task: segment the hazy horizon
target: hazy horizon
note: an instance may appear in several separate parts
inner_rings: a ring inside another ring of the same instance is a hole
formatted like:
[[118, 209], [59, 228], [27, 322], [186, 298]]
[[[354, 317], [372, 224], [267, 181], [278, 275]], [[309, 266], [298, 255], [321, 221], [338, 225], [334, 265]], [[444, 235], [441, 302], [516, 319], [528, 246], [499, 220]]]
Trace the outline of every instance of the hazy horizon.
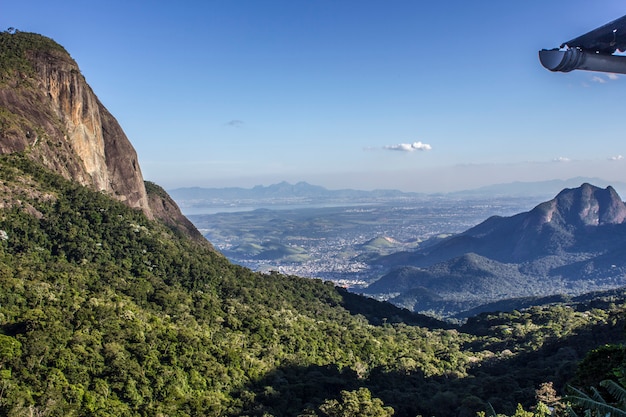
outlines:
[[[334, 176], [327, 177], [321, 174], [314, 174], [307, 177], [298, 177], [290, 178], [275, 176], [227, 179], [198, 179], [180, 182], [160, 183], [164, 188], [169, 189], [197, 187], [204, 188], [225, 188], [234, 187], [250, 189], [256, 186], [268, 186], [284, 182], [295, 184], [301, 182], [305, 182], [312, 185], [321, 186], [330, 190], [349, 189], [369, 191], [384, 189], [431, 194], [464, 191], [512, 183], [532, 183], [554, 181], [561, 181], [565, 182], [581, 178], [592, 180], [596, 179], [605, 184], [609, 185], [626, 183], [626, 178], [622, 179], [612, 176], [611, 172], [595, 171], [597, 175], [579, 175], [576, 169], [570, 171], [562, 170], [546, 170], [537, 175], [537, 171], [520, 165], [517, 170], [508, 175], [502, 175], [502, 169], [494, 165], [487, 166], [462, 166], [446, 168], [441, 168], [438, 173], [433, 169], [421, 179], [407, 174], [387, 173], [387, 179], [384, 173], [375, 173], [378, 178], [374, 178], [370, 181], [364, 181], [359, 175], [367, 176], [367, 174], [351, 174], [345, 173], [338, 178]], [[442, 181], [429, 182], [422, 179], [434, 175], [447, 175], [446, 187], [441, 187]], [[474, 171], [480, 175], [463, 175], [463, 171]], [[545, 175], [544, 172], [555, 172], [554, 176]], [[493, 172], [501, 173], [498, 177], [494, 178]], [[518, 174], [521, 169], [527, 171]], [[566, 174], [571, 171], [571, 175]]]
[[[548, 180], [497, 182], [491, 184], [443, 192], [438, 191], [430, 192], [407, 191], [397, 188], [367, 188], [326, 186], [322, 184], [305, 180], [296, 181], [280, 180], [265, 183], [259, 182], [249, 185], [219, 185], [215, 186], [207, 185], [185, 185], [178, 187], [169, 187], [165, 189], [171, 192], [179, 190], [192, 189], [222, 190], [235, 189], [246, 191], [251, 191], [257, 187], [266, 188], [285, 183], [292, 186], [302, 183], [315, 187], [321, 187], [329, 191], [353, 190], [366, 192], [379, 191], [397, 191], [405, 193], [414, 193], [428, 195], [442, 195], [468, 192], [469, 193], [482, 192], [487, 193], [495, 191], [502, 196], [502, 187], [511, 187], [511, 196], [532, 195], [538, 196], [543, 195], [550, 196], [555, 195], [564, 188], [577, 188], [585, 182], [600, 188], [613, 187], [621, 197], [626, 197], [626, 182], [618, 181], [611, 181], [597, 177], [584, 177], [578, 176], [562, 179], [553, 178]], [[540, 187], [530, 191], [529, 187]]]

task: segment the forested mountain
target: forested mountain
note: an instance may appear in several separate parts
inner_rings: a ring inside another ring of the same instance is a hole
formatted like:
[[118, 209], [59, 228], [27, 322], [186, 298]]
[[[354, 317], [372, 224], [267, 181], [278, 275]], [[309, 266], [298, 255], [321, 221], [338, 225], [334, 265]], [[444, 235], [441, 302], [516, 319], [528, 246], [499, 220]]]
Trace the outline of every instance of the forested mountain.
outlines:
[[[617, 361], [575, 369], [588, 352], [610, 343], [622, 343], [626, 294], [617, 292], [585, 300], [509, 313], [476, 316], [459, 328], [345, 291], [330, 283], [272, 273], [263, 275], [233, 264], [183, 226], [177, 211], [161, 188], [145, 183], [147, 205], [122, 194], [121, 188], [101, 188], [89, 178], [101, 178], [104, 173], [90, 170], [71, 142], [64, 107], [49, 113], [47, 86], [33, 68], [33, 56], [53, 72], [56, 61], [69, 62], [66, 53], [55, 42], [35, 34], [5, 32], [0, 36], [2, 61], [0, 142], [7, 146], [0, 157], [0, 416], [286, 416], [472, 416], [491, 405], [500, 412], [513, 413], [519, 402], [528, 407], [536, 402], [535, 390], [547, 382], [562, 393], [567, 382], [593, 384], [609, 375]], [[132, 169], [133, 161], [108, 155], [103, 161], [120, 169]], [[120, 136], [102, 135], [104, 142], [120, 140]], [[25, 97], [40, 97], [27, 107]]]
[[576, 364], [589, 349], [623, 340], [625, 293], [610, 294], [602, 304], [579, 303], [475, 318], [459, 329], [335, 288], [331, 283], [276, 274], [261, 274], [233, 265], [206, 245], [175, 235], [170, 229], [107, 196], [58, 177], [18, 153], [0, 158], [4, 207], [0, 224], [0, 367], [0, 410], [3, 415], [78, 415], [93, 416], [219, 415], [334, 416], [348, 402], [371, 410], [357, 415], [387, 415], [384, 407], [392, 407], [396, 415], [470, 416], [486, 407], [487, 400], [501, 411], [513, 411], [518, 403], [533, 404], [535, 390], [542, 382], [553, 382], [560, 390], [574, 375]]
[[512, 298], [564, 294], [574, 295], [597, 290], [615, 288], [626, 285], [626, 206], [611, 186], [602, 189], [586, 183], [576, 188], [563, 190], [553, 199], [538, 205], [530, 211], [509, 217], [491, 217], [473, 228], [411, 253], [395, 254], [375, 260], [386, 266], [392, 265], [393, 270], [364, 290], [370, 294], [397, 294], [392, 302], [416, 311], [425, 311], [446, 316], [458, 314], [484, 304]]

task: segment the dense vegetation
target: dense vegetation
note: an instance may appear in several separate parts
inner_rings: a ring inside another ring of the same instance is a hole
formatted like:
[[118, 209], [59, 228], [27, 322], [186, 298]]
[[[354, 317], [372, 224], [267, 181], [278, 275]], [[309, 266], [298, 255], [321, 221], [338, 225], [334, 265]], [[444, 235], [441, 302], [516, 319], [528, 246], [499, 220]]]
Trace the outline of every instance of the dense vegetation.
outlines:
[[472, 416], [491, 404], [498, 412], [513, 413], [519, 402], [528, 407], [535, 403], [535, 389], [549, 381], [560, 391], [575, 376], [576, 363], [592, 348], [623, 340], [623, 293], [601, 304], [537, 307], [526, 311], [476, 316], [459, 329], [351, 294], [325, 282], [272, 273], [262, 274], [234, 265], [207, 246], [175, 235], [166, 227], [108, 197], [65, 180], [18, 154], [0, 157], [0, 335], [0, 414], [10, 416], [33, 415], [60, 416], [140, 416], [255, 415], [293, 416], [394, 415]]
[[21, 78], [25, 78], [25, 75], [31, 75], [35, 72], [32, 63], [27, 58], [28, 54], [43, 52], [57, 51], [67, 54], [64, 48], [49, 38], [33, 33], [23, 32], [10, 28], [0, 34], [0, 84], [9, 80], [15, 80], [14, 76], [16, 72], [21, 74]]

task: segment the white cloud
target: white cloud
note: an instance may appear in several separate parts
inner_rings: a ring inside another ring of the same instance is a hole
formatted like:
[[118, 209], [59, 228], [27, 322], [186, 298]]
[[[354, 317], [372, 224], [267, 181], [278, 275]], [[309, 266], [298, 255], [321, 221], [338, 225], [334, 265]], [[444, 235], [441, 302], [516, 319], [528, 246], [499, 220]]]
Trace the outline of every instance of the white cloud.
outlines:
[[416, 150], [425, 151], [431, 150], [432, 146], [428, 144], [418, 141], [411, 144], [401, 143], [402, 144], [384, 146], [384, 149], [398, 151], [408, 152], [412, 152]]
[[618, 74], [612, 73], [605, 73], [607, 74], [599, 75], [594, 75], [591, 79], [592, 82], [603, 84], [607, 82], [607, 80], [610, 81], [614, 81], [619, 79], [620, 78]]
[[619, 161], [624, 159], [624, 156], [620, 155], [616, 155], [616, 156], [609, 157], [609, 160], [614, 161]]
[[562, 157], [553, 158], [553, 162], [569, 162], [571, 161], [570, 158], [560, 156]]

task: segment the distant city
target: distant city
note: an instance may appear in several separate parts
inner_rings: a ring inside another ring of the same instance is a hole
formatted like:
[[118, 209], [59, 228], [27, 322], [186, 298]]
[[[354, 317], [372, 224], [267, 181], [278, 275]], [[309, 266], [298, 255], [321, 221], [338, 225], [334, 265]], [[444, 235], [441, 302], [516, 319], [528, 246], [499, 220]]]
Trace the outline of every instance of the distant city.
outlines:
[[[257, 271], [272, 271], [331, 281], [349, 288], [363, 287], [378, 279], [385, 272], [367, 262], [372, 257], [412, 250], [434, 238], [461, 232], [493, 216], [509, 216], [532, 209], [535, 205], [552, 198], [563, 188], [578, 186], [585, 181], [603, 187], [610, 185], [601, 179], [575, 178], [566, 181], [558, 180], [533, 183], [513, 183], [442, 195], [429, 195], [388, 190], [365, 191], [353, 190], [330, 190], [305, 183], [291, 184], [285, 182], [268, 186], [258, 186], [251, 189], [235, 188], [210, 189], [194, 187], [171, 190], [170, 193], [190, 220], [213, 245], [233, 262]], [[611, 185], [618, 189], [626, 189], [624, 184]]]
[[[385, 190], [371, 191], [344, 190], [334, 191], [304, 183], [293, 184], [283, 183], [250, 189], [213, 189], [191, 188], [171, 190], [171, 194], [191, 221], [212, 244], [233, 262], [258, 271], [278, 271], [283, 273], [332, 281], [339, 285], [352, 288], [362, 287], [379, 278], [383, 271], [370, 267], [367, 261], [370, 257], [411, 250], [437, 236], [461, 232], [492, 216], [509, 216], [532, 209], [536, 205], [552, 197], [566, 184], [563, 180], [543, 183], [527, 184], [519, 183], [444, 195], [427, 195]], [[574, 188], [586, 180], [577, 178], [569, 180]]]
[[209, 241], [232, 261], [258, 271], [268, 271], [275, 270], [283, 273], [332, 281], [339, 285], [353, 288], [363, 286], [378, 278], [381, 271], [369, 267], [365, 261], [368, 256], [377, 256], [414, 248], [436, 235], [460, 232], [493, 215], [509, 215], [532, 208], [533, 203], [522, 199], [463, 200], [433, 199], [428, 201], [393, 203], [378, 202], [368, 206], [283, 209], [279, 210], [259, 209], [253, 211], [191, 215], [190, 219]]

